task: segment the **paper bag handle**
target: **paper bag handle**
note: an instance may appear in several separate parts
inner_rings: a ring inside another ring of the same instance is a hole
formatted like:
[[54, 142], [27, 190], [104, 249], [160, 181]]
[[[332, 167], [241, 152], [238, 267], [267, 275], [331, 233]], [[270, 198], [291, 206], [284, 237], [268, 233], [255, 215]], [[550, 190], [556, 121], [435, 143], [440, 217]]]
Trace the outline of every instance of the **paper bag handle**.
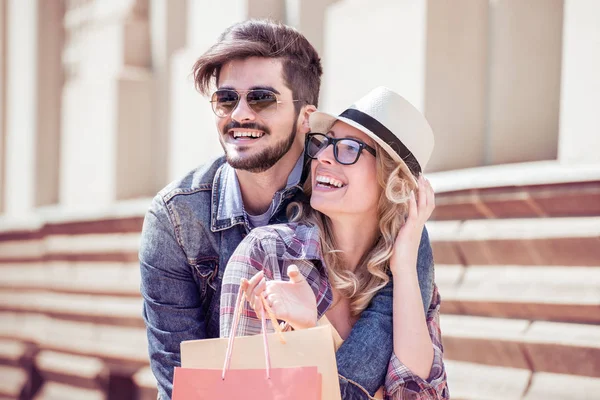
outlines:
[[[228, 341], [228, 345], [226, 353], [225, 360], [222, 372], [222, 378], [224, 381], [226, 372], [229, 368], [235, 339], [239, 325], [239, 321], [242, 310], [242, 304], [244, 301], [244, 296], [240, 285], [236, 302], [234, 313], [234, 317]], [[266, 373], [267, 379], [270, 379], [270, 366], [271, 368], [270, 356], [267, 338], [266, 326], [266, 322], [264, 314], [266, 304], [262, 298], [263, 306], [260, 313], [263, 341], [265, 353], [266, 369]]]

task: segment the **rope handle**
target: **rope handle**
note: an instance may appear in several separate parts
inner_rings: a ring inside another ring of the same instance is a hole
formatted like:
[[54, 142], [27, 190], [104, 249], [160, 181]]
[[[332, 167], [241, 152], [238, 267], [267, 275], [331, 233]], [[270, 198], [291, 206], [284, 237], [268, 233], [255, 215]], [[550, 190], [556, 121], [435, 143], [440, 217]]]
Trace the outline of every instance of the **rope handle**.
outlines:
[[[261, 296], [261, 300], [263, 307], [260, 313], [261, 325], [266, 365], [266, 373], [267, 379], [270, 379], [270, 373], [271, 365], [269, 348], [267, 338], [266, 319], [264, 313], [265, 309], [278, 335], [280, 342], [284, 344], [286, 343], [280, 326], [271, 308], [267, 303], [265, 298]], [[234, 314], [234, 319], [231, 328], [226, 352], [224, 365], [222, 371], [222, 379], [225, 380], [226, 371], [229, 369], [234, 345], [235, 338], [238, 330], [240, 317], [243, 309], [242, 305], [245, 299], [241, 286], [239, 287]]]
[[286, 343], [281, 326], [280, 326], [278, 321], [273, 311], [269, 305], [268, 304], [265, 298], [261, 296], [261, 300], [263, 305], [263, 309], [265, 309], [266, 310], [269, 317], [276, 332], [281, 343], [284, 344]]

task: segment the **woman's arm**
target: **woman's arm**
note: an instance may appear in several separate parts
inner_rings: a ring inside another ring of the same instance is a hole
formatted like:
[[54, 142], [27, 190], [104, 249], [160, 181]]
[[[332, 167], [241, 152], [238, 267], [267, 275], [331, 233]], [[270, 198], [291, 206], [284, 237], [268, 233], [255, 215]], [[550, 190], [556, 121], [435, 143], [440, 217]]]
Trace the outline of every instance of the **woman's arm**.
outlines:
[[[253, 335], [261, 332], [260, 314], [262, 310], [261, 296], [265, 298], [277, 318], [287, 322], [297, 330], [315, 326], [318, 317], [316, 299], [320, 289], [321, 276], [311, 263], [305, 260], [298, 260], [298, 266], [282, 261], [277, 254], [277, 243], [281, 244], [279, 236], [265, 234], [265, 229], [257, 229], [249, 234], [240, 244], [230, 259], [225, 271], [222, 284], [220, 315], [220, 337], [226, 337], [230, 335], [238, 292], [241, 287], [247, 301], [242, 301], [242, 309], [237, 332], [237, 336]], [[268, 332], [272, 331], [271, 321], [266, 316]], [[308, 283], [304, 274], [311, 275], [312, 286]]]
[[428, 379], [433, 359], [433, 344], [429, 334], [425, 316], [422, 309], [422, 302], [416, 270], [406, 268], [394, 274], [393, 283], [393, 294], [394, 302], [393, 311], [394, 353], [403, 364], [417, 375], [424, 379]]
[[393, 354], [389, 363], [385, 386], [387, 399], [400, 399], [431, 400], [436, 399], [445, 400], [450, 398], [447, 383], [447, 378], [443, 362], [443, 350], [440, 326], [439, 325], [439, 311], [441, 301], [438, 290], [436, 285], [434, 289], [426, 320], [428, 332], [430, 338], [433, 346], [433, 359], [428, 377], [424, 378], [415, 374]]
[[425, 316], [422, 311], [423, 307], [416, 268], [418, 248], [424, 225], [435, 207], [433, 190], [427, 180], [422, 175], [419, 179], [418, 202], [413, 191], [410, 195], [408, 215], [405, 223], [398, 234], [394, 248], [394, 252], [390, 262], [390, 268], [393, 275], [394, 294], [393, 319], [394, 353], [401, 363], [422, 379], [428, 379], [433, 359], [433, 344], [429, 334]]
[[[230, 259], [226, 267], [223, 278], [221, 291], [220, 314], [220, 337], [229, 337], [232, 323], [234, 318], [235, 307], [240, 285], [242, 279], [248, 280], [260, 272], [265, 274], [272, 277], [273, 271], [264, 269], [269, 265], [266, 261], [265, 252], [260, 242], [251, 233], [242, 241]], [[245, 301], [241, 303], [243, 308], [240, 316], [237, 334], [239, 336], [259, 334], [261, 331], [261, 324], [260, 319], [256, 314], [248, 302]]]
[[[377, 292], [352, 329], [348, 337], [336, 353], [339, 375], [345, 378], [347, 384], [342, 386], [342, 397], [352, 399], [352, 395], [344, 396], [359, 385], [361, 391], [368, 391], [372, 397], [380, 387], [384, 386], [389, 364], [393, 351], [393, 276], [390, 276], [390, 282], [383, 288]], [[422, 303], [421, 313], [426, 316], [428, 312], [433, 295], [434, 279], [434, 266], [431, 246], [427, 232], [424, 227], [418, 252], [417, 267]]]

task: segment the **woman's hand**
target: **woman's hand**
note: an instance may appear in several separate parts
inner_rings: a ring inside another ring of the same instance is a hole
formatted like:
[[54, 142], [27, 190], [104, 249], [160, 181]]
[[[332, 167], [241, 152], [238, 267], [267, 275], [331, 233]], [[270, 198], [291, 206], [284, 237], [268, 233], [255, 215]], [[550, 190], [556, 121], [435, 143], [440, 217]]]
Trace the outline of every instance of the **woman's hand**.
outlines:
[[411, 192], [408, 206], [409, 206], [407, 218], [405, 223], [400, 230], [395, 241], [393, 253], [390, 262], [391, 274], [395, 274], [404, 268], [409, 268], [416, 271], [418, 251], [422, 233], [425, 223], [431, 215], [435, 207], [435, 197], [434, 192], [429, 181], [421, 175], [418, 180], [418, 199], [415, 198], [414, 192]]
[[242, 279], [241, 286], [246, 298], [255, 311], [259, 316], [262, 309], [262, 303], [259, 297], [264, 297], [275, 315], [277, 319], [283, 320], [287, 322], [296, 330], [303, 329], [316, 326], [317, 318], [317, 312], [316, 299], [314, 293], [303, 276], [295, 265], [290, 265], [287, 270], [287, 274], [290, 279], [289, 281], [269, 281], [267, 282], [262, 271], [259, 272], [249, 280]]

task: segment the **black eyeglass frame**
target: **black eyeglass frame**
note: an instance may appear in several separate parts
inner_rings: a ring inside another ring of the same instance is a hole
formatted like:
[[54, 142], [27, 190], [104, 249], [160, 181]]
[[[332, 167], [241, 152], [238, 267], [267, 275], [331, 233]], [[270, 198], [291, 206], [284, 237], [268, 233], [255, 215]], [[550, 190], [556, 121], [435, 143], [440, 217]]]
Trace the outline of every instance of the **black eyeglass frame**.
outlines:
[[[359, 160], [362, 150], [366, 150], [375, 157], [376, 155], [376, 149], [361, 141], [357, 139], [351, 138], [334, 138], [321, 133], [308, 132], [306, 136], [305, 143], [305, 154], [308, 158], [313, 159], [317, 159], [317, 156], [310, 156], [308, 150], [309, 142], [312, 137], [319, 136], [323, 136], [325, 141], [327, 142], [325, 146], [321, 148], [319, 152], [325, 150], [329, 145], [333, 145], [333, 150], [334, 157], [337, 162], [342, 165], [353, 165]], [[357, 153], [356, 158], [353, 162], [349, 163], [343, 162], [339, 160], [338, 155], [338, 147], [337, 143], [341, 141], [353, 141], [359, 145], [359, 149]]]
[[[224, 118], [230, 115], [238, 107], [239, 103], [243, 96], [250, 109], [256, 114], [264, 118], [269, 118], [277, 113], [279, 104], [287, 103], [287, 101], [283, 101], [278, 99], [278, 94], [271, 90], [267, 89], [263, 89], [257, 88], [258, 89], [243, 90], [239, 91], [234, 89], [219, 89], [212, 93], [210, 102], [211, 104], [211, 108], [216, 116], [220, 118]], [[267, 92], [273, 95], [274, 98], [276, 99], [274, 103], [276, 106], [275, 110], [270, 114], [267, 115], [261, 114], [261, 111], [256, 111], [248, 100], [247, 97], [249, 93], [258, 91]], [[238, 97], [236, 102], [228, 113], [222, 115], [218, 114], [215, 108], [218, 101], [213, 99], [218, 92], [231, 92], [235, 93]], [[296, 99], [289, 101], [292, 102], [297, 102], [302, 100]]]

